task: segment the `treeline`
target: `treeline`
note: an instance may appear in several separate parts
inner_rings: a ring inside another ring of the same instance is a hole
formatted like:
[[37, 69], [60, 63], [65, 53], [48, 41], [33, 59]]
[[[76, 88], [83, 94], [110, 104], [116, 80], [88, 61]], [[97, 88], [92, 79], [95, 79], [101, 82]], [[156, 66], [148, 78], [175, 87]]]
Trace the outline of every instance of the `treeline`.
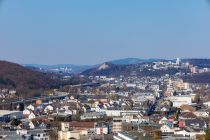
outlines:
[[16, 89], [17, 91], [18, 96], [29, 97], [33, 97], [41, 95], [41, 93], [45, 90], [51, 89], [54, 88], [58, 88], [61, 86], [71, 84], [77, 84], [82, 83], [87, 81], [88, 79], [75, 76], [71, 77], [70, 79], [64, 80], [58, 75], [50, 73], [44, 73], [36, 71], [30, 69], [14, 63], [4, 61], [0, 61], [0, 88], [9, 88]]
[[197, 66], [201, 68], [210, 68], [210, 59], [187, 59], [183, 61], [188, 62], [191, 64], [195, 66]]
[[183, 77], [183, 79], [185, 82], [194, 83], [210, 83], [210, 73], [199, 73], [201, 74], [196, 74], [188, 76]]

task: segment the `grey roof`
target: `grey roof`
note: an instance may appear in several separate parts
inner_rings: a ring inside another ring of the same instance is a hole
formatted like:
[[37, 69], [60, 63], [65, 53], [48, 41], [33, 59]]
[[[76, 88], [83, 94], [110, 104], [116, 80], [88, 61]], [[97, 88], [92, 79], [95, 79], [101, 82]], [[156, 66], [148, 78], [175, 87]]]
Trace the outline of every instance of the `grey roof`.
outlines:
[[26, 140], [24, 138], [16, 134], [17, 135], [9, 135], [2, 139], [7, 140]]
[[205, 121], [201, 119], [189, 119], [185, 120], [185, 125], [191, 127], [203, 128], [205, 124]]

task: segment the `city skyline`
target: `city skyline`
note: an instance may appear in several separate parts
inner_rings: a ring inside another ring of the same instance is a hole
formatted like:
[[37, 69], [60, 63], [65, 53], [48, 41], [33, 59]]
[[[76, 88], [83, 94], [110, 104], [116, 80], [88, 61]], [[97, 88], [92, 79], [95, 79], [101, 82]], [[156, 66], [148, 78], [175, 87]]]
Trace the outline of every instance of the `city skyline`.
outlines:
[[108, 1], [81, 1], [64, 1], [60, 4], [55, 1], [22, 1], [2, 1], [0, 8], [0, 43], [1, 41], [0, 59], [15, 62], [22, 64], [67, 64], [88, 65], [97, 64], [112, 60], [124, 58], [139, 58], [143, 59], [154, 58], [168, 59], [183, 58], [209, 58], [210, 47], [209, 46], [210, 42], [209, 38], [210, 34], [210, 7], [208, 1], [193, 1], [189, 0], [176, 2], [164, 0], [162, 1]]

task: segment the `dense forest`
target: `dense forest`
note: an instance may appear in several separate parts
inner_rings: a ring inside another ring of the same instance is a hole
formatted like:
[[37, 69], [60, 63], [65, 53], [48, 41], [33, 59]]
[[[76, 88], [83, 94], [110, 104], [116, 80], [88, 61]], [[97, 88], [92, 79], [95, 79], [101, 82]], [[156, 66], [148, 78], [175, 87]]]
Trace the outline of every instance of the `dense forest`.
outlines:
[[40, 96], [43, 91], [46, 90], [54, 88], [58, 88], [61, 86], [72, 84], [77, 84], [89, 82], [89, 79], [84, 77], [80, 77], [76, 75], [68, 79], [63, 79], [58, 75], [51, 73], [44, 73], [29, 69], [22, 66], [21, 65], [5, 61], [0, 61], [0, 88], [4, 88], [15, 89], [17, 90], [18, 97], [19, 96], [29, 97]]
[[189, 63], [195, 66], [198, 66], [200, 68], [210, 68], [210, 59], [185, 59], [182, 61], [186, 62], [190, 62]]
[[201, 74], [196, 74], [188, 76], [183, 77], [183, 79], [185, 82], [194, 83], [210, 83], [210, 73], [199, 73]]

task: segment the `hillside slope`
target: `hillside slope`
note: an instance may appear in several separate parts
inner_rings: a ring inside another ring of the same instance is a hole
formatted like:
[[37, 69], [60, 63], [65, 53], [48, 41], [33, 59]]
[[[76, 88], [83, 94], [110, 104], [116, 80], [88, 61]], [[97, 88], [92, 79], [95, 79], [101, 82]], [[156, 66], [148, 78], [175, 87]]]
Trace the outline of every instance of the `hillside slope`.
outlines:
[[44, 88], [50, 88], [57, 85], [57, 80], [53, 79], [52, 76], [52, 75], [35, 71], [29, 69], [17, 64], [5, 61], [0, 61], [0, 88], [6, 87], [9, 88], [13, 88], [20, 92], [24, 92], [28, 89], [30, 90]]
[[127, 76], [135, 75], [140, 77], [147, 76], [161, 76], [166, 74], [173, 75], [180, 71], [180, 69], [172, 68], [164, 70], [157, 70], [151, 71], [148, 69], [144, 69], [140, 71], [141, 67], [142, 64], [138, 64], [122, 65], [117, 65], [110, 63], [104, 63], [98, 67], [87, 70], [82, 73], [83, 75], [88, 76], [114, 76], [114, 77], [122, 75]]

